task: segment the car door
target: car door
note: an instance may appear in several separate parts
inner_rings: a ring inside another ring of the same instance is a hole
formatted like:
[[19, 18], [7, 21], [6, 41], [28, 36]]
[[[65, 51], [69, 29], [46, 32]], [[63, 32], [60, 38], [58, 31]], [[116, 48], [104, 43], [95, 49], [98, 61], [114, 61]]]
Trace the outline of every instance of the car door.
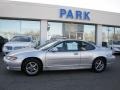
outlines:
[[79, 47], [79, 43], [76, 41], [65, 41], [60, 43], [59, 43], [49, 50], [46, 54], [46, 62], [47, 66], [54, 67], [62, 67], [60, 68], [70, 67], [70, 66], [74, 68], [74, 66], [76, 66], [80, 65], [80, 56]]
[[91, 44], [83, 41], [79, 42], [81, 43], [80, 48], [80, 50], [81, 54], [80, 52], [81, 61], [81, 65], [90, 65], [92, 63], [93, 55], [95, 47]]

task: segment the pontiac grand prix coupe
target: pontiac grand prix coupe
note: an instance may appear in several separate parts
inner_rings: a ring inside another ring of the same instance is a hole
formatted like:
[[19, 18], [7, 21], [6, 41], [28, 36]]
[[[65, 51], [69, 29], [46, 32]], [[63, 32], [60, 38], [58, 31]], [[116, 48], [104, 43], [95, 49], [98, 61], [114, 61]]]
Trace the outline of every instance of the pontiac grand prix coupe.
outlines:
[[67, 40], [60, 40], [49, 43], [42, 46], [39, 46], [35, 48], [26, 48], [18, 50], [16, 50], [8, 54], [4, 57], [4, 61], [8, 70], [20, 70], [27, 74], [28, 75], [32, 75], [30, 76], [36, 75], [40, 72], [44, 70], [60, 70], [77, 69], [91, 69], [95, 72], [100, 72], [104, 71], [107, 65], [114, 61], [115, 57], [112, 54], [112, 50], [106, 48], [98, 47], [93, 44], [84, 41], [76, 40], [69, 40], [65, 39]]

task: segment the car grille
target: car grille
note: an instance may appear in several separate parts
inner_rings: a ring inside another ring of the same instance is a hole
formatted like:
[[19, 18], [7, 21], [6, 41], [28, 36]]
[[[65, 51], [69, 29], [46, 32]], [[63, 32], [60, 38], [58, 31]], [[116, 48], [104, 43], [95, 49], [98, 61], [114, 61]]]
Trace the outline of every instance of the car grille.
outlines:
[[9, 50], [12, 50], [12, 46], [7, 46], [5, 47]]
[[14, 47], [14, 50], [17, 50], [22, 48], [24, 47]]

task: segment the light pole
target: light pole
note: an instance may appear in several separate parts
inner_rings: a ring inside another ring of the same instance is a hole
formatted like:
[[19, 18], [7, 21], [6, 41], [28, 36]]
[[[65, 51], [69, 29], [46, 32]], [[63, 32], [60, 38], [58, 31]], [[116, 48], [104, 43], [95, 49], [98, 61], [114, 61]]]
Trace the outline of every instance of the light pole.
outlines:
[[109, 33], [110, 31], [108, 26], [108, 28], [108, 44], [109, 42]]

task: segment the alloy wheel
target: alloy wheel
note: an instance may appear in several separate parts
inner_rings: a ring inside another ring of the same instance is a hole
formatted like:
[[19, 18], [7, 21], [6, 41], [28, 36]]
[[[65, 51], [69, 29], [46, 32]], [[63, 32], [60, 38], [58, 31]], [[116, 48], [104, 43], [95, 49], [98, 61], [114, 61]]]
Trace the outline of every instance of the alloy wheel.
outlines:
[[96, 71], [102, 71], [104, 69], [105, 65], [104, 61], [102, 60], [97, 60], [95, 63], [95, 67]]
[[28, 62], [26, 65], [26, 71], [29, 75], [33, 75], [37, 73], [39, 71], [39, 67], [37, 63], [35, 62]]

